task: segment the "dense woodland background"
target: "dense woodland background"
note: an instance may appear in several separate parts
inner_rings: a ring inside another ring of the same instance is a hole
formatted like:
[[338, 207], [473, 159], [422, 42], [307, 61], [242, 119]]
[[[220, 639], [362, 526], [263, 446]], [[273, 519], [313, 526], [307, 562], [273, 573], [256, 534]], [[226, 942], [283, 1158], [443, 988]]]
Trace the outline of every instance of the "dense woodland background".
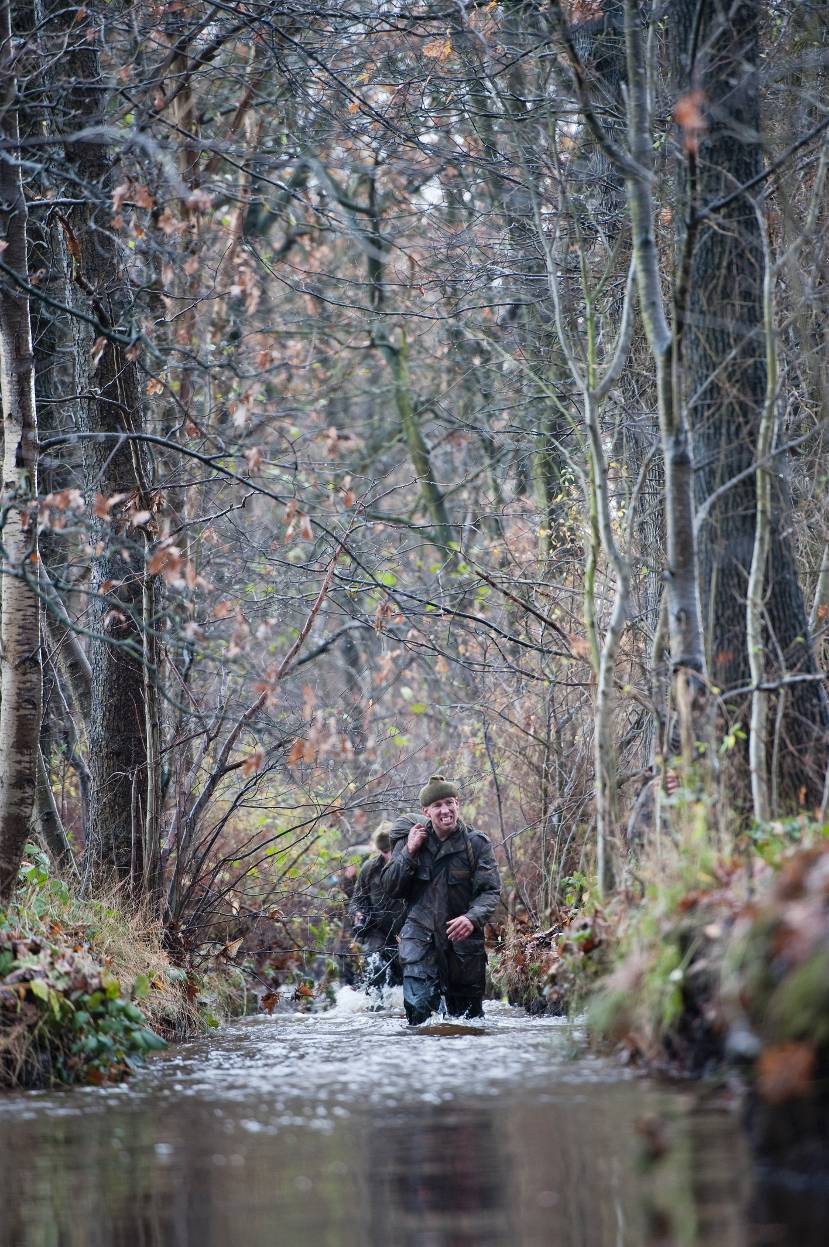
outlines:
[[171, 950], [183, 956], [245, 935], [291, 951], [318, 941], [336, 870], [381, 817], [412, 806], [422, 779], [439, 765], [464, 782], [464, 816], [491, 835], [506, 871], [508, 911], [534, 925], [583, 888], [630, 892], [690, 835], [739, 852], [762, 822], [825, 813], [829, 798], [826, 630], [829, 609], [827, 208], [829, 5], [732, 0], [521, 2], [61, 3], [2, 3], [0, 322], [4, 430], [0, 751], [0, 886], [7, 897], [33, 833], [82, 889], [112, 884], [159, 916]]

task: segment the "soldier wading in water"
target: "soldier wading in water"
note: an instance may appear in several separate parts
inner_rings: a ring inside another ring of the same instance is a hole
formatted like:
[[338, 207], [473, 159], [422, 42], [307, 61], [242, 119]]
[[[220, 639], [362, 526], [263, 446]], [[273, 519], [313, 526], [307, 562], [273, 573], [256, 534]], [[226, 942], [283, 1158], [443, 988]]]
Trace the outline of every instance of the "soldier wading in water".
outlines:
[[382, 872], [382, 884], [390, 896], [406, 900], [406, 914], [399, 941], [399, 955], [403, 973], [404, 1001], [408, 1022], [413, 1025], [424, 1022], [438, 1007], [443, 995], [447, 1011], [452, 1016], [482, 1017], [485, 985], [484, 925], [493, 914], [500, 896], [500, 877], [488, 837], [459, 820], [458, 788], [441, 775], [434, 775], [419, 793], [424, 821], [415, 821], [409, 816], [399, 819], [392, 827], [392, 859]]
[[385, 823], [374, 833], [373, 844], [377, 851], [362, 867], [349, 906], [349, 912], [353, 920], [355, 937], [362, 946], [366, 961], [366, 987], [370, 990], [399, 985], [402, 981], [398, 955], [397, 936], [404, 920], [405, 902], [391, 898], [382, 886], [381, 873], [390, 859], [390, 823]]

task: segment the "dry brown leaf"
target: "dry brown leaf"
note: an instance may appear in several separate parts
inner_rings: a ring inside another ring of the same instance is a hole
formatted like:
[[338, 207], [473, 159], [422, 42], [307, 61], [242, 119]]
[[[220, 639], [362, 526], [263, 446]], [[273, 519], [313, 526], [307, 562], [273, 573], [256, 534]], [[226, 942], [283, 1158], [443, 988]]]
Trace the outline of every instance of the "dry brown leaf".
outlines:
[[145, 185], [139, 184], [133, 188], [132, 197], [133, 202], [139, 207], [151, 210], [155, 205], [155, 201], [149, 190]]
[[576, 657], [587, 660], [591, 655], [591, 649], [589, 641], [584, 637], [572, 634], [568, 639], [571, 651]]
[[770, 1104], [780, 1105], [792, 1099], [805, 1096], [812, 1088], [816, 1054], [813, 1043], [806, 1041], [784, 1043], [764, 1050], [759, 1059], [757, 1069], [757, 1080], [760, 1096]]
[[287, 757], [287, 763], [292, 766], [297, 764], [303, 760], [306, 742], [301, 738], [296, 738], [293, 743]]
[[265, 760], [265, 756], [264, 751], [258, 747], [255, 751], [247, 757], [240, 768], [242, 773], [245, 777], [249, 777], [257, 773], [261, 770]]
[[683, 132], [685, 148], [689, 153], [694, 153], [698, 150], [699, 138], [706, 128], [706, 122], [702, 109], [706, 97], [702, 91], [697, 89], [682, 96], [676, 102], [673, 112], [674, 119]]
[[112, 198], [113, 210], [118, 214], [130, 193], [131, 185], [128, 180], [116, 186], [112, 193]]
[[97, 368], [97, 365], [101, 363], [101, 360], [106, 349], [106, 338], [96, 338], [92, 344], [92, 348], [90, 354], [90, 364], [93, 369]]
[[435, 59], [442, 63], [448, 59], [452, 51], [451, 39], [438, 39], [432, 40], [423, 47], [423, 55], [429, 58]]
[[166, 235], [170, 235], [183, 231], [184, 224], [167, 206], [157, 219], [157, 225]]

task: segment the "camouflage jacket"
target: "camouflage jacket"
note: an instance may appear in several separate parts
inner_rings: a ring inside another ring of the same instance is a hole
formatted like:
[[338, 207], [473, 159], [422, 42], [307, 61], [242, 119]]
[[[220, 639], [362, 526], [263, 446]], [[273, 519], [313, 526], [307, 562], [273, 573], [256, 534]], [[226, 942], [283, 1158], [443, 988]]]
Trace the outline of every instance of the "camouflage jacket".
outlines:
[[444, 931], [448, 920], [465, 914], [476, 928], [469, 939], [482, 938], [484, 926], [494, 912], [500, 896], [500, 876], [488, 837], [459, 820], [457, 830], [443, 842], [427, 822], [427, 840], [413, 858], [405, 847], [409, 829], [419, 817], [408, 814], [397, 820], [392, 829], [392, 857], [382, 873], [382, 885], [391, 897], [401, 898], [407, 903], [403, 935], [428, 932], [438, 945], [449, 945]]
[[[382, 870], [385, 864], [384, 858], [378, 853], [367, 861], [361, 869], [349, 905], [349, 913], [355, 924], [355, 933], [359, 937], [371, 930], [377, 930], [388, 936], [396, 936], [402, 927], [406, 904], [401, 900], [390, 897], [384, 888], [381, 879]], [[357, 919], [357, 914], [362, 914], [362, 920]]]

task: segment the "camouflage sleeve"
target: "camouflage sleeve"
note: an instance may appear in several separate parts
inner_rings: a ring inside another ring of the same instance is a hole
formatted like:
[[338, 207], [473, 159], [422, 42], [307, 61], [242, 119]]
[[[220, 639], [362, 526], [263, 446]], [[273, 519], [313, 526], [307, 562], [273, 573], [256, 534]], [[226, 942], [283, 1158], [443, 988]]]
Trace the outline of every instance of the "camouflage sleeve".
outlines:
[[407, 899], [415, 877], [416, 869], [416, 862], [408, 853], [405, 839], [400, 839], [395, 846], [391, 859], [385, 867], [380, 877], [383, 889], [390, 897]]
[[472, 902], [467, 910], [466, 915], [473, 923], [476, 929], [481, 933], [486, 922], [492, 917], [500, 898], [501, 884], [499, 871], [494, 856], [491, 844], [486, 837], [481, 836], [483, 843], [479, 853], [472, 888]]

